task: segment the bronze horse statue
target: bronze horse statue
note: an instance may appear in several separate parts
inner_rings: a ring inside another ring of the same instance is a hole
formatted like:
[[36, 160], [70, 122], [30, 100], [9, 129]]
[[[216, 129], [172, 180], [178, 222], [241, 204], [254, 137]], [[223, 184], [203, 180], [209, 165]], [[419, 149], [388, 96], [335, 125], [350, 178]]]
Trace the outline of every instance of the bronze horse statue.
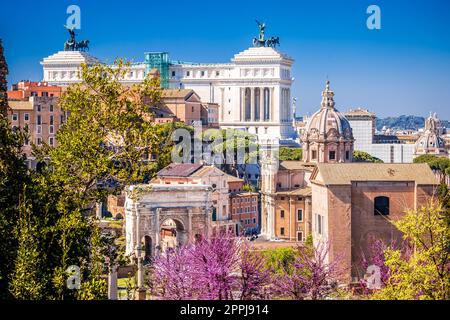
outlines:
[[278, 45], [280, 45], [279, 39], [278, 35], [277, 37], [271, 37], [271, 38], [267, 40], [267, 45], [268, 47], [272, 47], [274, 48]]
[[83, 51], [88, 51], [89, 49], [89, 40], [83, 40], [79, 42], [77, 42], [75, 46], [76, 50]]

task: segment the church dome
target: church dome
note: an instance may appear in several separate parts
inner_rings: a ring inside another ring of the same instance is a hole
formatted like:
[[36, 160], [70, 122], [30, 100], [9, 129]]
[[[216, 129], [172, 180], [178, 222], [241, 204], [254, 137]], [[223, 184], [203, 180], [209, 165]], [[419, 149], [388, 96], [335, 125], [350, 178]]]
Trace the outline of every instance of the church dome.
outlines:
[[415, 155], [431, 154], [438, 155], [448, 155], [445, 149], [445, 145], [444, 141], [440, 136], [439, 132], [440, 122], [435, 113], [434, 115], [429, 116], [426, 120], [425, 125], [425, 129], [423, 133], [416, 142], [415, 147]]
[[321, 108], [308, 119], [306, 129], [304, 132], [303, 140], [310, 139], [334, 139], [353, 140], [352, 130], [349, 122], [344, 115], [339, 112], [335, 107], [334, 96], [334, 92], [330, 90], [330, 82], [327, 80], [326, 89], [322, 93], [322, 97]]

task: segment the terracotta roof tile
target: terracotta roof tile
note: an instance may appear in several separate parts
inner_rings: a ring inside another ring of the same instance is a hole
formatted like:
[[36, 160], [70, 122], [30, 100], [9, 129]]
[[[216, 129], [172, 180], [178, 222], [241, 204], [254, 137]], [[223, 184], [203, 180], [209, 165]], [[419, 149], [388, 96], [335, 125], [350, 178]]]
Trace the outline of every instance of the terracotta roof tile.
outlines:
[[187, 177], [191, 175], [202, 167], [204, 165], [200, 164], [182, 163], [183, 164], [172, 163], [158, 172], [157, 175], [159, 177]]
[[376, 163], [344, 163], [334, 164], [320, 163], [317, 166], [316, 172], [312, 176], [320, 179], [325, 185], [345, 185], [350, 184], [355, 181], [414, 181], [418, 184], [423, 185], [437, 185], [438, 181], [428, 165], [426, 164], [398, 164]]

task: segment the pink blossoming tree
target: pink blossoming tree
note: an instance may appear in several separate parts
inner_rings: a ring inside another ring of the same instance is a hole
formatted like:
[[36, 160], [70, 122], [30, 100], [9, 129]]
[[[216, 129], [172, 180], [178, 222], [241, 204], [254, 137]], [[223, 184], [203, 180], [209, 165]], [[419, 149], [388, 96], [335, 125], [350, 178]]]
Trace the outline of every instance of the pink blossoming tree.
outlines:
[[152, 281], [155, 295], [165, 299], [175, 300], [181, 299], [222, 300], [233, 300], [237, 299], [244, 300], [264, 298], [270, 283], [271, 271], [266, 268], [264, 259], [259, 254], [250, 251], [248, 243], [242, 238], [236, 238], [227, 234], [221, 234], [214, 238], [206, 239], [163, 253], [156, 257], [153, 266]]
[[284, 272], [276, 276], [275, 281], [275, 294], [281, 297], [298, 300], [309, 299], [316, 300], [326, 298], [336, 288], [343, 270], [340, 266], [340, 259], [335, 258], [332, 262], [328, 262], [329, 245], [326, 243], [321, 243], [315, 246], [298, 246], [295, 260], [289, 268], [284, 267]]

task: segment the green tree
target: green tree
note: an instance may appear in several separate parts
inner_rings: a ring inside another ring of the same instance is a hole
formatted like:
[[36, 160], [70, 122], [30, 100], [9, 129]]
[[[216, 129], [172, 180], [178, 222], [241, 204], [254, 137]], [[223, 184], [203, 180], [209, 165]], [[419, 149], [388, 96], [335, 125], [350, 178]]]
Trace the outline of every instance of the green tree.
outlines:
[[237, 169], [239, 164], [249, 164], [253, 163], [256, 164], [259, 156], [259, 147], [256, 136], [247, 132], [241, 130], [227, 129], [209, 129], [204, 131], [202, 137], [203, 141], [211, 144], [213, 154], [221, 154], [224, 160], [222, 166], [221, 164], [222, 169], [232, 175], [237, 176]]
[[97, 65], [90, 67], [82, 66], [82, 83], [70, 86], [61, 98], [60, 108], [70, 114], [66, 122], [57, 134], [58, 147], [44, 149], [40, 157], [49, 156], [53, 178], [65, 186], [65, 191], [85, 209], [90, 212], [93, 203], [105, 200], [107, 194], [122, 189], [124, 185], [141, 182], [147, 177], [152, 175], [158, 168], [158, 163], [151, 160], [151, 154], [161, 148], [158, 144], [162, 138], [158, 130], [159, 126], [151, 121], [152, 114], [149, 110], [149, 105], [156, 105], [160, 98], [161, 92], [158, 78], [146, 78], [142, 83], [129, 86], [122, 85], [119, 80], [124, 77], [129, 65], [119, 60], [112, 66]]
[[[129, 65], [119, 60], [112, 66], [96, 65], [91, 67], [83, 66], [81, 71], [82, 83], [70, 86], [60, 99], [60, 107], [70, 115], [57, 134], [58, 146], [35, 148], [35, 153], [42, 162], [47, 158], [48, 166], [34, 179], [42, 190], [37, 198], [42, 200], [52, 194], [51, 206], [44, 206], [47, 210], [42, 228], [49, 231], [43, 237], [48, 240], [47, 247], [52, 247], [52, 253], [47, 262], [53, 297], [57, 299], [101, 299], [106, 297], [106, 282], [102, 279], [103, 265], [106, 261], [109, 244], [102, 240], [93, 213], [96, 202], [104, 201], [109, 194], [118, 193], [127, 185], [142, 182], [151, 177], [167, 159], [159, 163], [158, 160], [167, 148], [167, 136], [174, 127], [156, 125], [151, 121], [152, 115], [149, 111], [149, 105], [157, 104], [160, 97], [159, 78], [146, 78], [143, 83], [128, 87], [121, 84], [119, 79], [123, 78]], [[80, 266], [82, 273], [82, 283], [81, 290], [77, 292], [66, 289], [67, 268], [72, 265]]]
[[285, 248], [267, 249], [261, 252], [265, 259], [267, 267], [273, 270], [275, 273], [280, 274], [284, 273], [286, 270], [290, 270], [297, 256], [297, 249], [291, 247]]
[[373, 156], [366, 152], [362, 151], [355, 150], [353, 153], [353, 162], [363, 162], [378, 163], [382, 163], [384, 162], [380, 159]]
[[16, 233], [16, 228], [19, 217], [19, 199], [26, 184], [31, 183], [27, 173], [27, 169], [24, 163], [25, 158], [22, 153], [22, 146], [27, 134], [23, 130], [12, 131], [8, 119], [2, 114], [0, 114], [0, 299], [10, 298], [11, 295], [8, 289], [10, 277], [14, 269], [14, 263], [16, 259], [18, 244]]
[[32, 208], [29, 201], [25, 198], [20, 200], [19, 209], [20, 216], [16, 230], [18, 242], [18, 249], [13, 273], [11, 283], [11, 292], [15, 299], [32, 300], [40, 299], [44, 298], [46, 279], [42, 277], [43, 271], [43, 262], [45, 259], [45, 253], [40, 248], [41, 237], [39, 235], [39, 223], [33, 215]]
[[0, 39], [0, 114], [7, 115], [8, 106], [7, 93], [7, 82], [8, 68], [4, 54], [2, 39]]
[[417, 210], [408, 210], [400, 220], [393, 222], [396, 227], [404, 234], [404, 238], [412, 247], [411, 253], [405, 256], [400, 250], [389, 249], [385, 250], [385, 264], [390, 270], [390, 276], [385, 287], [373, 295], [375, 299], [429, 299], [444, 300], [450, 298], [450, 226], [444, 218], [445, 210], [438, 203], [432, 203]]
[[427, 163], [430, 167], [433, 170], [438, 173], [439, 173], [440, 179], [441, 184], [445, 184], [450, 174], [450, 159], [445, 157], [440, 157], [433, 155], [422, 155], [414, 159], [414, 163]]
[[[106, 199], [107, 195], [121, 191], [125, 185], [147, 181], [161, 167], [167, 164], [173, 142], [168, 139], [179, 124], [158, 125], [152, 122], [148, 106], [158, 102], [160, 94], [159, 79], [146, 79], [143, 83], [129, 87], [122, 85], [119, 81], [125, 73], [129, 65], [119, 61], [112, 67], [97, 65], [92, 67], [82, 66], [82, 83], [69, 87], [60, 100], [60, 107], [70, 115], [57, 134], [58, 147], [34, 146], [34, 153], [37, 159], [47, 164], [39, 172], [27, 173], [20, 151], [23, 141], [22, 131], [12, 132], [6, 119], [1, 117], [0, 130], [2, 147], [0, 151], [0, 204], [3, 209], [0, 214], [0, 240], [2, 295], [15, 297], [19, 299], [106, 299], [105, 263], [118, 258], [113, 245], [115, 240], [105, 236], [99, 227], [93, 213], [94, 203]], [[68, 267], [74, 265], [79, 266], [81, 271], [81, 290], [67, 289]], [[22, 205], [18, 195], [25, 191], [23, 199], [30, 199]]]
[[279, 160], [282, 161], [300, 161], [302, 158], [302, 149], [298, 148], [295, 148], [281, 147], [279, 151]]

